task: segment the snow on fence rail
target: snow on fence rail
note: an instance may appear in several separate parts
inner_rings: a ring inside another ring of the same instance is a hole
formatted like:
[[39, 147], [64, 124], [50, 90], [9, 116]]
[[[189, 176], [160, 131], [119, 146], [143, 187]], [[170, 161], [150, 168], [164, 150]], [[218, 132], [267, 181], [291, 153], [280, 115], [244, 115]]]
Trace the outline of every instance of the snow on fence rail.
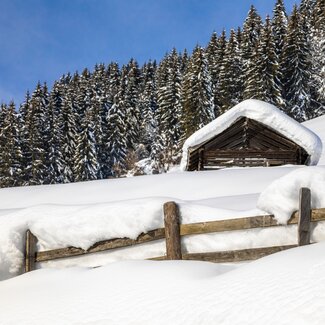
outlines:
[[190, 224], [180, 224], [180, 220], [178, 207], [175, 202], [168, 202], [164, 204], [164, 218], [165, 228], [156, 229], [139, 235], [137, 239], [123, 238], [119, 238], [101, 241], [96, 243], [87, 250], [75, 247], [70, 247], [46, 251], [37, 252], [37, 239], [28, 229], [26, 233], [25, 258], [25, 272], [32, 271], [35, 267], [36, 262], [42, 262], [56, 259], [84, 255], [114, 249], [122, 248], [162, 239], [166, 239], [166, 256], [151, 258], [151, 260], [179, 259], [190, 260], [199, 260], [215, 262], [235, 262], [253, 260], [283, 250], [298, 246], [310, 244], [310, 222], [325, 221], [325, 208], [319, 209], [311, 209], [311, 194], [309, 188], [301, 188], [299, 199], [299, 210], [295, 212], [287, 223], [287, 225], [298, 224], [298, 243], [293, 245], [276, 246], [227, 251], [202, 253], [182, 253], [181, 244], [181, 236], [202, 234], [258, 228], [286, 226], [277, 223], [273, 215], [265, 215], [250, 217], [194, 223]]

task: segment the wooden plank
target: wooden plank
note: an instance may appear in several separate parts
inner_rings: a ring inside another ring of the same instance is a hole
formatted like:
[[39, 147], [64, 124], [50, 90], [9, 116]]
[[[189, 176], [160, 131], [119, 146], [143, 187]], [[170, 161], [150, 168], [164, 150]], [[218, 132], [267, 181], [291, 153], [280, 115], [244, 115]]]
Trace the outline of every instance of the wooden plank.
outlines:
[[210, 233], [219, 232], [240, 230], [264, 227], [278, 226], [277, 222], [272, 215], [265, 215], [263, 216], [250, 217], [233, 219], [212, 221], [208, 222], [203, 222], [188, 224], [181, 224], [180, 228], [180, 232], [181, 236], [188, 235]]
[[296, 151], [290, 150], [273, 150], [275, 149], [269, 150], [271, 149], [267, 150], [245, 149], [213, 149], [215, 150], [211, 150], [205, 151], [204, 157], [218, 157], [227, 156], [227, 157], [235, 155], [241, 156], [244, 155], [251, 155], [253, 159], [253, 157], [258, 157], [273, 156], [278, 156], [278, 155], [286, 157], [295, 157], [296, 155]]
[[25, 255], [24, 272], [29, 272], [35, 269], [36, 256], [37, 246], [37, 237], [33, 235], [31, 231], [27, 230], [26, 234], [25, 243]]
[[[217, 263], [224, 263], [239, 262], [246, 261], [255, 260], [268, 255], [285, 250], [297, 247], [297, 245], [285, 245], [283, 246], [279, 246], [256, 248], [247, 249], [228, 251], [213, 252], [203, 253], [187, 253], [182, 255], [183, 260], [196, 260], [212, 262]], [[166, 260], [166, 256], [152, 258], [149, 260]]]
[[287, 148], [295, 148], [299, 147], [296, 143], [286, 137], [275, 130], [268, 127], [254, 120], [250, 119], [249, 123], [250, 125], [250, 130], [255, 133], [257, 137], [261, 136], [262, 137], [268, 141], [272, 141], [273, 144], [278, 147]]
[[166, 249], [167, 259], [172, 260], [178, 260], [182, 259], [181, 245], [180, 232], [180, 223], [179, 212], [178, 207], [175, 202], [166, 202], [163, 207], [164, 211], [165, 234], [166, 240]]
[[119, 248], [127, 247], [165, 238], [165, 228], [158, 228], [147, 233], [143, 233], [135, 240], [127, 238], [119, 238], [102, 241], [95, 244], [87, 250], [84, 250], [80, 248], [73, 247], [69, 247], [65, 248], [46, 251], [36, 253], [36, 262], [42, 262], [61, 258], [77, 256], [109, 250]]
[[[199, 234], [211, 233], [229, 231], [244, 230], [258, 228], [271, 227], [284, 226], [277, 223], [277, 222], [273, 215], [266, 215], [262, 216], [257, 216], [224, 220], [220, 220], [207, 222], [203, 222], [188, 224], [180, 224], [180, 232], [181, 236]], [[315, 209], [311, 210], [311, 222], [325, 221], [325, 208], [323, 209]], [[298, 224], [299, 217], [297, 212], [295, 212], [290, 219], [287, 224], [290, 225]]]
[[310, 244], [310, 233], [311, 211], [311, 193], [309, 188], [301, 188], [299, 194], [299, 211], [298, 232], [298, 244], [299, 246], [306, 245]]
[[[210, 139], [205, 143], [202, 145], [204, 145], [206, 149], [208, 149], [212, 147], [216, 147], [219, 148], [238, 138], [242, 139], [243, 132], [243, 128], [246, 122], [245, 123], [245, 118], [240, 119], [214, 138]], [[232, 141], [227, 141], [230, 139]]]

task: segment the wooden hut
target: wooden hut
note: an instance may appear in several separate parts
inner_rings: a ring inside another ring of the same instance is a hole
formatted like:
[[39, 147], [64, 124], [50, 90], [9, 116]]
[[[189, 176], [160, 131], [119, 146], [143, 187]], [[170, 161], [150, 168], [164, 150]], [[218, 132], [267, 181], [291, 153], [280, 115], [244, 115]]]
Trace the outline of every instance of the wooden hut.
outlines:
[[280, 111], [272, 105], [256, 100], [248, 100], [239, 104], [191, 136], [185, 143], [183, 151], [182, 169], [187, 171], [214, 169], [236, 166], [248, 167], [259, 166], [276, 166], [288, 164], [298, 165], [307, 164], [315, 164], [315, 160], [321, 144], [320, 140], [316, 135], [306, 128]]

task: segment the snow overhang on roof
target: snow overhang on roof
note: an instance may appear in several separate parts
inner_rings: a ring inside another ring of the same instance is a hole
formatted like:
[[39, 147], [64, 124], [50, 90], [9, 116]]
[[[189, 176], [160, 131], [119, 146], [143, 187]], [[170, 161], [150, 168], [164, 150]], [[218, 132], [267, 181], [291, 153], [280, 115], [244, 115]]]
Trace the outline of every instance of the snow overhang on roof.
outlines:
[[183, 153], [180, 168], [185, 172], [188, 161], [188, 152], [191, 147], [196, 147], [219, 134], [236, 122], [240, 117], [246, 117], [257, 121], [273, 129], [294, 142], [304, 149], [308, 153], [310, 157], [308, 165], [315, 165], [318, 163], [322, 150], [322, 143], [319, 137], [309, 129], [288, 116], [273, 105], [259, 100], [249, 99], [240, 103], [193, 134], [186, 140], [183, 146]]

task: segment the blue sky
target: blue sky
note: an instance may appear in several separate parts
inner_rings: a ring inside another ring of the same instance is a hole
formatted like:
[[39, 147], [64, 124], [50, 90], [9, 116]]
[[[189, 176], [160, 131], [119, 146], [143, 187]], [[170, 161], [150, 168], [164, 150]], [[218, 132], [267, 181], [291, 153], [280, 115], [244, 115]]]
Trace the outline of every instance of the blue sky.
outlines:
[[[196, 44], [206, 45], [213, 31], [219, 32], [224, 28], [228, 29], [242, 25], [251, 4], [255, 6], [262, 17], [272, 13], [275, 0], [83, 0], [0, 0], [0, 102], [7, 102], [12, 99], [19, 104], [23, 99], [28, 88], [32, 92], [38, 81], [46, 82], [50, 85], [64, 73], [84, 70], [85, 66], [92, 69], [95, 63], [116, 61], [120, 64], [125, 63], [132, 57], [142, 63], [150, 59], [160, 60], [166, 52], [175, 47], [181, 52], [186, 47], [190, 52]], [[284, 0], [289, 13], [295, 3], [299, 3], [299, 0]]]

